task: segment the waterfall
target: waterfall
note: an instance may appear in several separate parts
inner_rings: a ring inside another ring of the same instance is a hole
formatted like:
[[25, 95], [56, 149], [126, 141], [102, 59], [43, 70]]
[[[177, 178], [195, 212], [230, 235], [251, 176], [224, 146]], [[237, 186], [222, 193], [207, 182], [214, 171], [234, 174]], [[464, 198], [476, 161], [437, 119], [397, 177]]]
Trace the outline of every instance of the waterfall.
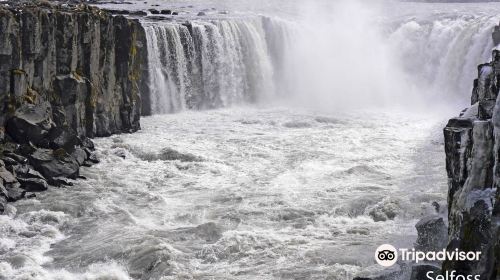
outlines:
[[206, 20], [200, 19], [183, 22], [166, 22], [144, 23], [147, 37], [149, 69], [149, 106], [153, 114], [173, 113], [186, 109], [209, 109], [247, 103], [263, 103], [276, 97], [304, 105], [318, 104], [328, 108], [346, 105], [358, 106], [362, 103], [372, 105], [393, 103], [435, 100], [436, 94], [442, 101], [448, 98], [468, 100], [473, 78], [477, 73], [476, 65], [488, 59], [492, 48], [491, 29], [496, 24], [496, 16], [480, 14], [472, 16], [442, 13], [424, 16], [406, 16], [390, 20], [372, 21], [368, 13], [360, 17], [364, 20], [352, 21], [349, 12], [341, 12], [333, 19], [284, 20], [276, 17], [256, 16], [247, 16]]
[[391, 45], [401, 64], [402, 70], [408, 75], [412, 77], [414, 82], [432, 93], [454, 98], [459, 97], [468, 100], [473, 83], [473, 79], [477, 76], [477, 65], [489, 61], [493, 44], [491, 37], [493, 26], [498, 23], [498, 17], [484, 14], [470, 15], [462, 15], [442, 13], [421, 18], [411, 17], [394, 23], [388, 34], [388, 41]]
[[148, 48], [150, 104], [152, 114], [172, 113], [185, 109], [205, 109], [229, 106], [235, 104], [260, 101], [271, 98], [274, 93], [274, 69], [269, 46], [261, 18], [226, 19], [207, 21], [194, 21], [183, 23], [145, 24]]
[[[150, 93], [151, 111], [154, 113], [166, 113], [179, 111], [185, 108], [185, 100], [191, 89], [191, 81], [188, 72], [188, 63], [184, 46], [181, 41], [181, 34], [188, 34], [186, 26], [153, 26], [146, 27], [146, 32], [148, 47], [148, 56], [150, 84]], [[193, 45], [191, 41], [184, 45], [188, 48]]]

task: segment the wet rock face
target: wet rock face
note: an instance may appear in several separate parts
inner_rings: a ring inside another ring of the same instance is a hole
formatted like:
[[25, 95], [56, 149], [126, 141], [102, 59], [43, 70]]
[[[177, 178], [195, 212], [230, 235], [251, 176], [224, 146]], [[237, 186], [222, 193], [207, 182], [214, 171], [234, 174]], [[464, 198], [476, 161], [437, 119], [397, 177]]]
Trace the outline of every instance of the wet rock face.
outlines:
[[429, 252], [430, 251], [436, 252], [441, 250], [445, 248], [447, 244], [448, 239], [447, 233], [448, 231], [445, 223], [442, 217], [437, 217], [430, 216], [422, 219], [417, 223], [416, 227], [418, 234], [417, 240], [415, 244], [415, 249], [417, 250]]
[[500, 271], [496, 271], [500, 264], [500, 239], [498, 227], [498, 220], [500, 216], [500, 194], [497, 190], [500, 183], [500, 102], [498, 98], [498, 92], [500, 88], [500, 55], [499, 51], [494, 51], [492, 62], [478, 66], [478, 77], [474, 82], [474, 87], [471, 100], [473, 105], [458, 117], [451, 119], [444, 130], [446, 158], [446, 163], [449, 185], [448, 202], [449, 214], [448, 250], [454, 250], [482, 252], [480, 262], [446, 261], [443, 265], [443, 271], [449, 271], [454, 270], [463, 275], [480, 274], [483, 279], [495, 279], [500, 277]]
[[0, 6], [0, 99], [2, 114], [0, 124], [4, 124], [20, 108], [28, 104], [36, 108], [45, 102], [50, 104], [51, 114], [57, 125], [68, 125], [80, 135], [89, 137], [110, 135], [116, 133], [136, 131], [140, 128], [139, 122], [141, 101], [139, 88], [143, 73], [142, 68], [146, 62], [146, 48], [144, 31], [138, 21], [112, 15], [99, 9], [81, 5], [64, 8], [59, 6], [28, 4], [21, 4], [17, 6]]
[[140, 129], [141, 99], [139, 92], [143, 84], [147, 60], [145, 32], [138, 21], [112, 15], [99, 9], [79, 4], [52, 5], [48, 2], [22, 1], [11, 1], [0, 4], [0, 200], [0, 214], [5, 210], [5, 204], [23, 198], [26, 192], [44, 191], [51, 185], [58, 186], [71, 185], [65, 178], [78, 179], [80, 166], [89, 166], [99, 161], [93, 152], [94, 146], [89, 137], [106, 136], [117, 133], [132, 132]]

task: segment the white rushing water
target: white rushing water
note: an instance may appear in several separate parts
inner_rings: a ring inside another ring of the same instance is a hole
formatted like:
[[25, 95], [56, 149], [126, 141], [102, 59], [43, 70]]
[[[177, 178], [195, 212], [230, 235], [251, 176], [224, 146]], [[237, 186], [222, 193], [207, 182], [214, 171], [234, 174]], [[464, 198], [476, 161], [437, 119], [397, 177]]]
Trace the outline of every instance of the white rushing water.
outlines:
[[498, 22], [495, 12], [496, 4], [460, 4], [450, 11], [449, 4], [421, 4], [407, 3], [377, 4], [354, 1], [338, 1], [314, 5], [302, 3], [299, 16], [281, 12], [279, 17], [260, 11], [243, 15], [238, 14], [222, 15], [216, 10], [206, 10], [204, 16], [190, 15], [198, 19], [186, 23], [184, 19], [145, 27], [148, 39], [151, 97], [151, 113], [173, 113], [185, 108], [199, 109], [214, 108], [250, 102], [269, 103], [275, 94], [281, 98], [278, 103], [292, 103], [326, 109], [377, 105], [381, 106], [398, 104], [426, 106], [430, 103], [453, 102], [466, 106], [469, 97], [473, 79], [477, 76], [477, 64], [489, 59], [493, 45], [491, 38], [492, 27]]
[[268, 52], [265, 34], [258, 18], [210, 21], [192, 21], [187, 24], [176, 23], [172, 24], [149, 24], [145, 27], [148, 41], [148, 48], [151, 97], [151, 113], [156, 114], [177, 112], [186, 108], [197, 109], [204, 109], [222, 107], [269, 98], [273, 91], [272, 68], [270, 57]]
[[[382, 3], [343, 1], [310, 5], [302, 1], [219, 1], [158, 2], [159, 7], [139, 1], [134, 9], [172, 7], [181, 12], [178, 20], [156, 22], [144, 21], [148, 42], [151, 116], [141, 120], [142, 130], [138, 133], [95, 139], [101, 163], [81, 171], [89, 179], [75, 181], [75, 186], [62, 189], [52, 188], [34, 198], [14, 203], [9, 215], [0, 216], [0, 279], [96, 279], [263, 279], [352, 279], [358, 272], [373, 268], [373, 250], [382, 243], [411, 248], [416, 236], [415, 223], [420, 217], [436, 213], [433, 201], [442, 205], [439, 214], [446, 215], [446, 179], [442, 138], [442, 128], [449, 117], [468, 102], [477, 64], [487, 61], [493, 46], [489, 38], [497, 17], [498, 4], [448, 4]], [[195, 15], [203, 9], [205, 16]]]
[[[286, 109], [263, 109], [238, 108], [234, 109], [149, 117], [143, 120], [143, 130], [135, 134], [118, 136], [97, 140], [102, 164], [82, 171], [89, 179], [69, 189], [54, 189], [33, 199], [17, 203], [19, 217], [6, 223], [4, 243], [7, 260], [15, 259], [14, 264], [3, 263], [2, 271], [8, 275], [38, 275], [33, 279], [75, 279], [97, 279], [104, 274], [111, 279], [290, 279], [302, 274], [307, 279], [350, 279], [361, 268], [372, 264], [372, 252], [377, 244], [388, 239], [392, 242], [409, 246], [415, 235], [413, 224], [420, 215], [433, 212], [432, 201], [443, 201], [445, 186], [441, 143], [429, 141], [429, 134], [435, 130], [435, 118], [403, 113], [357, 112], [350, 114], [331, 115]], [[21, 262], [27, 263], [21, 268], [15, 268]], [[439, 139], [439, 134], [434, 134], [430, 139]], [[33, 238], [41, 244], [31, 244]], [[387, 220], [395, 214], [395, 220]], [[49, 251], [48, 243], [54, 243]]]

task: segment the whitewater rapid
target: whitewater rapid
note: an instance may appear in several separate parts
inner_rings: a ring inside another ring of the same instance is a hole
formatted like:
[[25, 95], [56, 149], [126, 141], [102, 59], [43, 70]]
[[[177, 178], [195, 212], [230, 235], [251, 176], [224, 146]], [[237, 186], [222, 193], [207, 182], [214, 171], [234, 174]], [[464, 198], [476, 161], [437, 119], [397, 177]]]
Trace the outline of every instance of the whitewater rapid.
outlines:
[[[142, 132], [96, 140], [102, 162], [93, 168], [85, 168], [82, 173], [89, 180], [76, 182], [74, 187], [41, 193], [36, 198], [15, 203], [19, 214], [15, 220], [4, 216], [3, 260], [16, 259], [28, 263], [19, 269], [2, 261], [0, 269], [9, 279], [25, 275], [37, 275], [32, 279], [97, 279], [105, 276], [111, 279], [293, 279], [294, 275], [303, 275], [310, 279], [351, 279], [356, 272], [373, 263], [371, 253], [378, 244], [390, 240], [393, 244], [410, 246], [416, 234], [413, 226], [420, 215], [434, 213], [433, 201], [444, 203], [446, 184], [440, 136], [432, 133], [436, 128], [435, 119], [395, 112], [355, 112], [351, 114], [331, 115], [285, 109], [237, 108], [202, 112], [190, 112], [144, 118]], [[396, 216], [394, 220], [386, 219], [391, 212]]]
[[[377, 17], [366, 17], [369, 13], [355, 13], [359, 6], [346, 5], [345, 15], [324, 26], [299, 24], [311, 10], [285, 11], [267, 1], [250, 9], [223, 1], [170, 3], [184, 13], [178, 21], [144, 22], [148, 43], [150, 92], [147, 109], [152, 116], [141, 119], [141, 132], [95, 139], [101, 164], [81, 170], [87, 180], [76, 180], [74, 186], [62, 189], [53, 188], [32, 198], [13, 203], [8, 215], [0, 216], [0, 279], [68, 279], [340, 279], [345, 280], [374, 265], [373, 251], [381, 242], [411, 248], [416, 235], [414, 225], [420, 217], [430, 214], [446, 215], [446, 177], [441, 129], [453, 110], [467, 103], [477, 65], [487, 60], [492, 49], [491, 28], [498, 22], [494, 4], [454, 4], [454, 10], [443, 4], [399, 3], [383, 8]], [[208, 16], [196, 16], [197, 11], [206, 9]], [[442, 206], [436, 213], [435, 202]]]

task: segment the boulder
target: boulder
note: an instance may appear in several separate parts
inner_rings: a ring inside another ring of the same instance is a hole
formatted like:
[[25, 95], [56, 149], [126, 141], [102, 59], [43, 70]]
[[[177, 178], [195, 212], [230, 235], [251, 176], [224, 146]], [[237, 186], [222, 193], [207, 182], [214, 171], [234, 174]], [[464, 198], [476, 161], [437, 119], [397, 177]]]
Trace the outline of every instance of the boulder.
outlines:
[[6, 167], [0, 167], [0, 178], [6, 186], [6, 184], [14, 184], [18, 181], [17, 180], [13, 174], [6, 169], [4, 168]]
[[53, 150], [40, 148], [35, 151], [29, 158], [30, 162], [35, 168], [38, 171], [46, 178], [51, 182], [51, 179], [55, 177], [61, 177], [76, 178], [79, 173], [79, 165], [77, 161], [63, 149]]
[[36, 198], [36, 194], [34, 193], [26, 193], [26, 196], [24, 196], [28, 199]]
[[24, 105], [15, 112], [14, 116], [7, 121], [6, 131], [17, 143], [27, 143], [31, 141], [36, 144], [42, 143], [42, 141], [47, 135], [52, 126], [51, 113], [51, 106], [47, 103], [37, 104], [39, 105], [27, 104]]
[[25, 191], [20, 188], [20, 185], [18, 181], [12, 173], [8, 171], [5, 167], [0, 167], [0, 180], [2, 184], [2, 192], [6, 198], [6, 200], [11, 202], [16, 201], [24, 197]]
[[5, 165], [6, 166], [8, 167], [19, 164], [17, 161], [9, 157], [5, 157], [5, 155], [2, 159]]
[[155, 14], [160, 14], [160, 11], [159, 11], [155, 9], [149, 9], [149, 12], [152, 14], [157, 15]]
[[96, 164], [100, 162], [100, 161], [95, 153], [91, 153], [88, 157], [88, 160], [87, 161], [91, 163]]
[[88, 159], [88, 155], [86, 152], [86, 151], [79, 147], [76, 147], [71, 155], [78, 163], [80, 166], [84, 164], [84, 162]]
[[162, 10], [161, 9], [160, 14], [167, 15], [171, 15], [172, 13], [172, 11], [170, 10]]
[[163, 148], [156, 158], [155, 156], [149, 159], [154, 160], [174, 161], [177, 160], [183, 162], [201, 162], [204, 160], [200, 157], [189, 153], [183, 153], [170, 148]]
[[372, 219], [376, 222], [391, 220], [393, 220], [397, 215], [400, 212], [401, 208], [399, 201], [398, 201], [394, 199], [385, 199], [383, 200], [372, 207], [368, 208], [368, 215], [372, 217]]
[[0, 127], [0, 144], [5, 142], [5, 129], [4, 127]]
[[28, 144], [23, 144], [19, 149], [19, 153], [28, 158], [28, 164], [30, 160], [29, 159], [31, 155], [32, 154], [39, 148], [35, 146], [34, 145], [30, 143]]
[[23, 190], [20, 186], [19, 182], [16, 182], [18, 183], [5, 185], [5, 189], [7, 190], [7, 201], [12, 202], [14, 202], [21, 199], [25, 196], [25, 190]]
[[109, 12], [113, 14], [124, 15], [130, 14], [130, 11], [126, 10], [114, 10], [110, 9], [105, 11]]
[[7, 205], [7, 199], [5, 197], [0, 195], [0, 214], [3, 214], [5, 212]]
[[28, 165], [15, 165], [17, 166], [13, 166], [13, 172], [17, 178], [29, 178], [40, 179], [45, 180], [45, 178], [37, 171], [33, 169]]
[[90, 138], [86, 137], [81, 137], [80, 139], [80, 143], [83, 148], [88, 149], [91, 151], [95, 150], [95, 147], [93, 142]]
[[448, 230], [443, 218], [438, 216], [429, 216], [421, 219], [415, 226], [418, 232], [418, 236], [415, 245], [415, 249], [423, 251], [438, 251], [443, 249], [446, 247], [448, 240]]
[[0, 180], [0, 196], [2, 196], [7, 197], [8, 195], [8, 193], [4, 185], [2, 180]]
[[25, 157], [14, 153], [9, 151], [5, 151], [7, 152], [4, 152], [4, 155], [9, 158], [14, 160], [18, 163], [20, 164], [24, 164], [28, 163], [28, 159]]
[[2, 151], [4, 153], [9, 152], [16, 153], [16, 151], [18, 151], [21, 146], [21, 145], [12, 142], [8, 142], [0, 146], [0, 151]]
[[80, 140], [74, 131], [69, 127], [53, 127], [49, 132], [48, 138], [49, 140], [49, 147], [53, 150], [63, 148], [69, 153], [73, 152], [76, 146], [80, 144]]
[[26, 191], [31, 192], [39, 192], [44, 191], [48, 189], [48, 184], [45, 180], [37, 178], [18, 178], [18, 182], [19, 181], [21, 185], [20, 187]]
[[147, 12], [143, 11], [132, 11], [131, 10], [130, 15], [141, 16], [146, 16], [147, 14]]
[[73, 184], [69, 179], [62, 177], [56, 177], [51, 179], [51, 184], [54, 186], [58, 187], [73, 186]]

